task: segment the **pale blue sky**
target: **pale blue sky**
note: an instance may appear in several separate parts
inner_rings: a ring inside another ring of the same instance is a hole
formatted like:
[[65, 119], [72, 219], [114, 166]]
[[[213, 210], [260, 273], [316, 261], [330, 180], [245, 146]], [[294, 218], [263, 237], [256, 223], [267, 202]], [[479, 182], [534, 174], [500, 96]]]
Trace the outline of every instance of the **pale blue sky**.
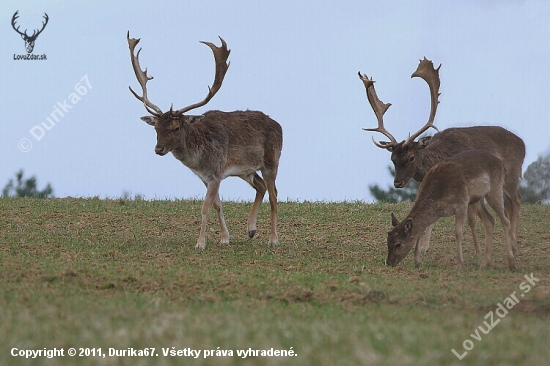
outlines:
[[[142, 40], [141, 64], [155, 77], [148, 85], [150, 99], [165, 111], [172, 102], [177, 109], [202, 99], [213, 77], [214, 66], [210, 50], [197, 41], [216, 41], [220, 34], [231, 48], [230, 67], [220, 92], [198, 113], [211, 109], [231, 110], [244, 109], [262, 110], [280, 123], [285, 133], [278, 181], [279, 199], [340, 201], [345, 199], [371, 201], [368, 184], [391, 185], [392, 179], [387, 172], [391, 154], [372, 145], [371, 135], [378, 139], [380, 135], [362, 131], [361, 127], [375, 127], [376, 120], [366, 98], [364, 87], [357, 75], [358, 71], [374, 76], [379, 99], [393, 104], [385, 116], [386, 126], [400, 141], [424, 124], [429, 114], [429, 92], [423, 80], [409, 78], [424, 55], [441, 66], [441, 98], [435, 125], [442, 129], [454, 126], [501, 125], [520, 135], [528, 146], [524, 169], [549, 147], [548, 112], [550, 93], [550, 2], [541, 0], [521, 1], [457, 1], [291, 1], [261, 2], [252, 0], [228, 1], [25, 1], [4, 0], [0, 5], [0, 81], [4, 116], [0, 138], [0, 153], [4, 158], [0, 168], [1, 187], [20, 169], [39, 178], [39, 184], [52, 183], [56, 195], [118, 197], [125, 191], [142, 194], [147, 198], [202, 198], [206, 189], [200, 180], [170, 154], [161, 158], [154, 153], [156, 138], [154, 130], [138, 118], [148, 113], [127, 89], [140, 89], [131, 67], [125, 31]], [[11, 17], [19, 9], [21, 30], [40, 27], [44, 11], [49, 15], [49, 23], [37, 40], [33, 54], [47, 54], [47, 61], [15, 61], [14, 54], [25, 54], [24, 42], [11, 27]], [[222, 199], [252, 200], [255, 192], [242, 180], [229, 177], [221, 186]], [[29, 131], [47, 120], [57, 103], [66, 101], [72, 107], [38, 142]], [[76, 104], [70, 104], [69, 97], [85, 74], [91, 86]], [[26, 137], [33, 144], [29, 152], [21, 152], [17, 143]]]

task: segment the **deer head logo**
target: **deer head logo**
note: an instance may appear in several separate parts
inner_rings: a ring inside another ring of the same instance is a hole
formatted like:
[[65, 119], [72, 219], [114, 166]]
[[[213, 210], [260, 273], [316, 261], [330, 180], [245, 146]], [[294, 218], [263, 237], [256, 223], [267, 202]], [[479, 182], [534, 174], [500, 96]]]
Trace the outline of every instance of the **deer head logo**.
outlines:
[[20, 34], [22, 38], [25, 42], [25, 46], [28, 54], [32, 53], [33, 49], [34, 49], [35, 41], [38, 36], [44, 29], [48, 22], [49, 18], [47, 14], [44, 15], [45, 23], [44, 21], [41, 30], [34, 30], [33, 34], [30, 37], [27, 33], [27, 29], [23, 32], [19, 31], [19, 25], [16, 29], [16, 20], [19, 16], [17, 10], [12, 17], [12, 26], [15, 31]]

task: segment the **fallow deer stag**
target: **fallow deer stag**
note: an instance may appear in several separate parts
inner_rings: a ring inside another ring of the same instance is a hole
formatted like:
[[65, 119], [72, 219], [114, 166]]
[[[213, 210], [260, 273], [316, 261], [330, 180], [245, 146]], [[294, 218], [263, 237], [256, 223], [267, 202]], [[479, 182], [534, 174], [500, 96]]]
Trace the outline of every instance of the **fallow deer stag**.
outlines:
[[[277, 191], [275, 183], [282, 147], [282, 128], [278, 123], [261, 112], [255, 111], [237, 111], [231, 112], [209, 111], [201, 115], [189, 115], [184, 113], [207, 104], [220, 88], [229, 65], [227, 61], [230, 52], [225, 41], [220, 37], [222, 45], [218, 47], [208, 42], [202, 42], [211, 48], [214, 55], [216, 67], [214, 82], [204, 100], [180, 109], [164, 112], [148, 100], [146, 82], [154, 78], [147, 75], [147, 70], [142, 70], [139, 63], [139, 51], [134, 56], [134, 50], [140, 39], [130, 38], [128, 31], [127, 37], [133, 69], [143, 92], [141, 97], [130, 88], [133, 95], [143, 103], [146, 109], [152, 115], [140, 118], [150, 125], [154, 126], [157, 134], [156, 154], [162, 156], [170, 152], [202, 180], [207, 189], [202, 209], [202, 218], [199, 236], [195, 248], [203, 250], [206, 246], [206, 229], [209, 213], [212, 205], [216, 211], [221, 229], [221, 244], [229, 243], [230, 236], [224, 218], [219, 192], [220, 182], [228, 176], [237, 176], [249, 183], [256, 191], [256, 196], [247, 220], [248, 234], [251, 239], [255, 234], [259, 208], [267, 189], [271, 208], [271, 231], [268, 245], [278, 245], [277, 224]], [[261, 171], [263, 178], [258, 175], [256, 171]]]
[[[391, 216], [393, 228], [388, 234], [387, 240], [388, 252], [386, 263], [393, 266], [400, 262], [415, 244], [415, 266], [419, 266], [421, 262], [420, 237], [427, 227], [433, 224], [441, 217], [455, 216], [455, 233], [457, 244], [458, 265], [459, 269], [463, 263], [462, 245], [464, 224], [467, 216], [468, 207], [485, 198], [489, 204], [499, 216], [506, 238], [508, 264], [510, 269], [515, 269], [515, 261], [511, 241], [510, 223], [506, 215], [504, 205], [504, 186], [505, 168], [502, 161], [486, 150], [475, 149], [462, 152], [453, 156], [431, 168], [424, 178], [419, 188], [416, 200], [411, 210], [403, 221], [399, 222], [392, 212]], [[484, 206], [481, 206], [481, 218], [486, 230], [484, 257], [481, 264], [482, 269], [490, 264], [494, 223], [493, 219]]]
[[[373, 109], [378, 121], [378, 127], [363, 130], [380, 132], [391, 141], [373, 141], [375, 145], [391, 152], [391, 159], [395, 168], [394, 187], [399, 188], [405, 187], [412, 178], [421, 183], [431, 167], [442, 161], [461, 152], [472, 149], [481, 149], [490, 152], [502, 161], [506, 168], [504, 188], [505, 192], [505, 206], [512, 228], [512, 246], [515, 255], [517, 248], [517, 230], [521, 199], [518, 189], [525, 152], [525, 145], [522, 139], [502, 127], [494, 126], [480, 126], [461, 128], [450, 128], [437, 133], [433, 136], [416, 139], [431, 127], [437, 130], [434, 123], [438, 102], [440, 81], [439, 74], [439, 67], [435, 70], [432, 61], [425, 58], [420, 61], [418, 68], [410, 77], [419, 77], [425, 80], [429, 86], [431, 98], [431, 109], [428, 121], [423, 127], [402, 142], [397, 142], [396, 138], [384, 127], [383, 116], [391, 104], [385, 104], [378, 99], [374, 87], [374, 81], [366, 76], [359, 73], [360, 78], [364, 84], [369, 102]], [[472, 231], [476, 253], [479, 253], [479, 246], [475, 230], [475, 212], [483, 220], [483, 201], [479, 200], [477, 204], [470, 206], [468, 210], [468, 221]], [[421, 249], [423, 253], [429, 249], [430, 234], [432, 227], [429, 226], [423, 239]]]

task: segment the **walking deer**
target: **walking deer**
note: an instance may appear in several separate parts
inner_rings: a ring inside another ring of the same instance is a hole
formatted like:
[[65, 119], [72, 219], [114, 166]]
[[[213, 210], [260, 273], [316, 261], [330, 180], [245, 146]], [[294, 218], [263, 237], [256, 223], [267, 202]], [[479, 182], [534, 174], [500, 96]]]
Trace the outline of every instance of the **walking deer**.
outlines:
[[[282, 147], [282, 128], [278, 123], [261, 112], [255, 111], [237, 111], [231, 112], [209, 111], [201, 115], [189, 115], [184, 113], [207, 104], [220, 88], [229, 65], [227, 61], [230, 52], [225, 41], [220, 37], [222, 45], [218, 47], [208, 42], [202, 42], [211, 48], [214, 55], [216, 70], [213, 84], [204, 100], [180, 109], [165, 112], [148, 100], [146, 82], [154, 78], [147, 75], [147, 69], [142, 70], [139, 63], [139, 51], [134, 55], [134, 50], [140, 39], [130, 38], [128, 31], [127, 37], [133, 69], [142, 89], [141, 97], [129, 87], [133, 95], [144, 104], [145, 108], [151, 115], [140, 118], [155, 128], [157, 135], [155, 153], [162, 156], [172, 151], [173, 156], [194, 172], [203, 182], [207, 189], [201, 213], [202, 217], [199, 235], [195, 249], [204, 249], [206, 245], [206, 229], [209, 213], [212, 205], [216, 211], [221, 230], [221, 244], [229, 244], [230, 237], [225, 221], [219, 191], [221, 181], [230, 176], [240, 177], [252, 186], [256, 191], [255, 199], [247, 219], [248, 235], [251, 239], [256, 233], [257, 218], [260, 205], [267, 189], [271, 210], [271, 230], [269, 240], [269, 246], [278, 245], [277, 222], [277, 191], [275, 183]], [[259, 170], [264, 178], [258, 175]]]
[[[433, 123], [437, 111], [440, 81], [439, 72], [441, 65], [435, 70], [432, 61], [425, 58], [420, 61], [418, 68], [410, 77], [419, 77], [425, 80], [429, 87], [431, 98], [431, 108], [428, 122], [420, 129], [402, 142], [397, 142], [396, 138], [384, 127], [383, 115], [392, 104], [385, 104], [378, 99], [374, 87], [374, 81], [366, 76], [359, 73], [360, 78], [364, 84], [369, 102], [378, 120], [378, 127], [363, 129], [367, 131], [380, 132], [390, 140], [377, 142], [373, 139], [375, 146], [391, 151], [391, 159], [395, 168], [394, 186], [401, 189], [407, 185], [411, 178], [422, 183], [428, 171], [438, 163], [461, 152], [472, 149], [481, 149], [490, 152], [502, 161], [506, 167], [504, 182], [506, 212], [509, 216], [512, 229], [512, 246], [515, 255], [517, 248], [517, 232], [521, 198], [518, 189], [525, 152], [525, 145], [522, 139], [502, 127], [494, 126], [480, 126], [461, 128], [450, 128], [437, 133], [433, 136], [420, 138], [418, 142], [414, 140], [430, 128], [438, 129]], [[468, 208], [468, 221], [471, 228], [476, 252], [479, 253], [479, 246], [475, 229], [475, 213], [483, 220], [483, 200]], [[422, 242], [421, 249], [423, 253], [428, 250], [432, 226], [428, 228]]]
[[[515, 269], [515, 261], [512, 249], [510, 223], [506, 215], [504, 205], [504, 189], [505, 167], [502, 161], [486, 150], [472, 149], [457, 154], [444, 161], [439, 163], [429, 170], [419, 188], [416, 200], [411, 210], [404, 220], [399, 222], [393, 213], [391, 213], [393, 229], [388, 233], [387, 241], [388, 251], [386, 263], [394, 266], [402, 260], [416, 243], [414, 258], [416, 267], [421, 265], [420, 238], [425, 229], [442, 217], [455, 216], [455, 233], [457, 245], [458, 267], [462, 267], [463, 261], [462, 245], [463, 235], [463, 229], [469, 207], [485, 198], [489, 204], [498, 215], [505, 234], [509, 269]], [[484, 256], [480, 267], [485, 268], [490, 264], [494, 221], [485, 206], [481, 206], [480, 215], [486, 231]]]

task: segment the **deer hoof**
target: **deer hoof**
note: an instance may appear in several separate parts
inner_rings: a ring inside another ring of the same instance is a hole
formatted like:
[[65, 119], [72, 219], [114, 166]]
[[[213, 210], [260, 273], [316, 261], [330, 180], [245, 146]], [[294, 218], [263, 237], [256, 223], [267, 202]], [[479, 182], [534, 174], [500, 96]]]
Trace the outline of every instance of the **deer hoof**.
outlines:
[[272, 248], [275, 247], [277, 247], [279, 245], [279, 241], [278, 240], [274, 240], [274, 241], [269, 242], [268, 246]]
[[204, 250], [206, 248], [206, 244], [204, 243], [200, 244], [202, 243], [197, 243], [195, 247], [193, 247], [197, 250]]
[[248, 233], [249, 238], [253, 238], [256, 232], [256, 230], [250, 230]]
[[420, 262], [421, 263], [416, 263], [415, 266], [416, 269], [418, 269], [422, 267], [422, 263]]
[[480, 266], [480, 269], [486, 269], [490, 267], [491, 263], [490, 261], [483, 261]]

